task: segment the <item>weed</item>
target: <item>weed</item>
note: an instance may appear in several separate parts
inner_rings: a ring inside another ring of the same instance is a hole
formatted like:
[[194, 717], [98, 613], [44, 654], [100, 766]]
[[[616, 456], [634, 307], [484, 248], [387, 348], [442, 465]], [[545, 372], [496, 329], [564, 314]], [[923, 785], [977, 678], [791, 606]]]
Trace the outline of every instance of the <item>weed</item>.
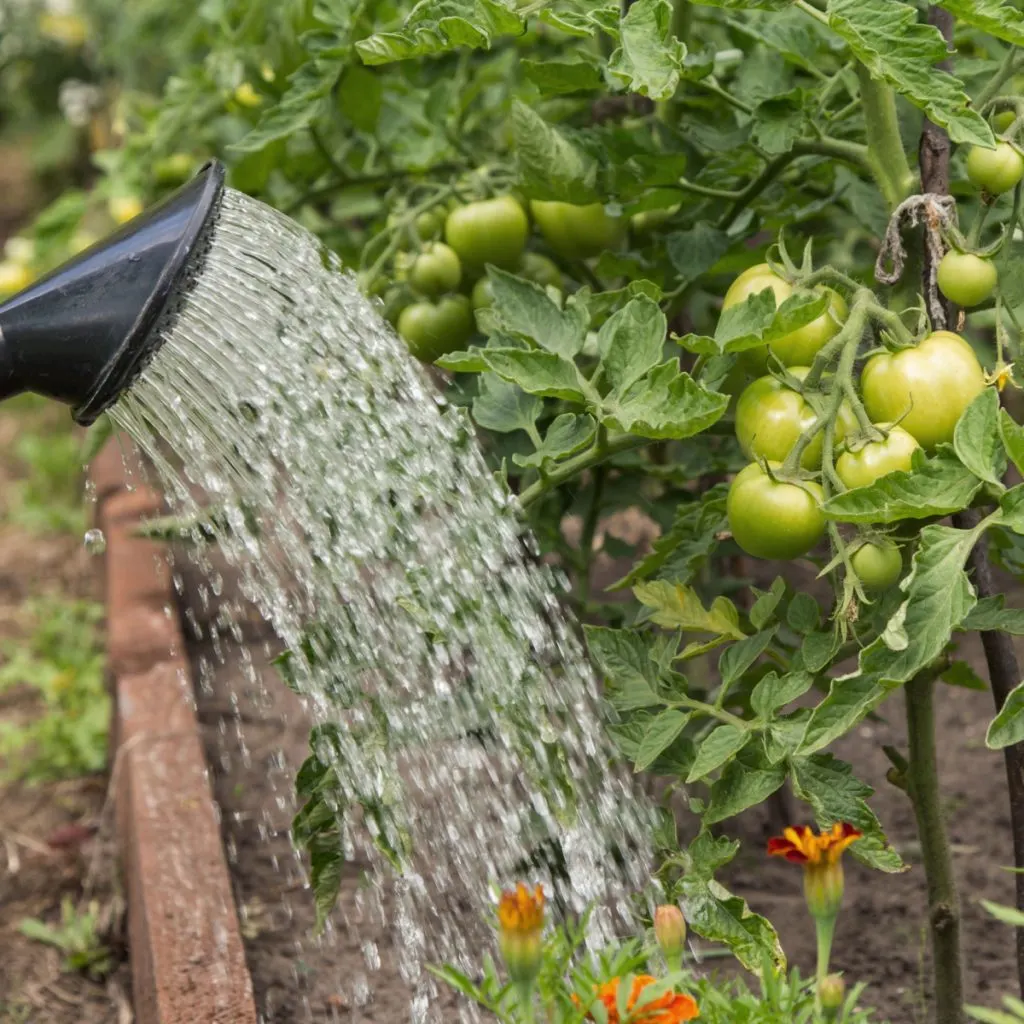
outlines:
[[24, 918], [19, 927], [20, 932], [28, 938], [55, 947], [65, 954], [63, 969], [68, 972], [81, 972], [96, 980], [100, 980], [111, 972], [113, 965], [110, 949], [99, 939], [97, 929], [99, 914], [99, 904], [92, 900], [85, 909], [77, 910], [71, 897], [64, 897], [61, 906], [61, 920], [58, 926], [49, 925], [35, 918]]

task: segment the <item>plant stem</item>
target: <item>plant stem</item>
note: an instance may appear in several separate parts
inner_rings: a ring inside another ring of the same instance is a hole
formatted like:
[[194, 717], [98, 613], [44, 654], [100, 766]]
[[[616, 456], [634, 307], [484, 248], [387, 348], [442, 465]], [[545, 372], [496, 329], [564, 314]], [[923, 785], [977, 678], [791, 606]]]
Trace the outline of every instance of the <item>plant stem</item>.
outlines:
[[894, 209], [910, 193], [914, 176], [907, 160], [900, 134], [894, 93], [890, 87], [873, 79], [865, 67], [858, 62], [857, 69], [866, 128], [869, 156], [874, 176], [890, 208]]
[[935, 1019], [937, 1024], [962, 1024], [963, 991], [960, 943], [960, 913], [950, 847], [941, 806], [935, 738], [933, 691], [935, 683], [931, 673], [923, 673], [906, 684], [905, 693], [909, 747], [908, 790], [914, 807], [926, 876], [933, 963]]
[[651, 443], [648, 439], [627, 434], [612, 438], [603, 445], [596, 444], [579, 455], [569, 459], [552, 469], [544, 479], [537, 481], [521, 493], [518, 500], [522, 508], [527, 508], [547, 493], [559, 485], [585, 471], [606, 461], [615, 454]]
[[828, 974], [832, 946], [838, 914], [829, 919], [820, 918], [815, 920], [817, 945], [816, 980], [820, 983]]
[[1016, 48], [1011, 47], [998, 71], [975, 99], [973, 104], [976, 109], [981, 110], [993, 99], [1002, 87], [1016, 72], [1023, 56]]
[[690, 0], [674, 0], [671, 28], [672, 34], [678, 39], [685, 42], [688, 36], [692, 18], [692, 9]]

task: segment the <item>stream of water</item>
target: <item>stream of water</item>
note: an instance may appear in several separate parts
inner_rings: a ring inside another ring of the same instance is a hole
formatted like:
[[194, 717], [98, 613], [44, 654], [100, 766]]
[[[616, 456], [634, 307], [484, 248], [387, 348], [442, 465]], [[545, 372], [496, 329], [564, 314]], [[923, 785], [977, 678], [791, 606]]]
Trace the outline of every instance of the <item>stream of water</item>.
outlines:
[[[112, 412], [153, 464], [174, 511], [187, 516], [215, 508], [219, 546], [241, 573], [243, 589], [289, 649], [298, 649], [317, 623], [316, 665], [295, 660], [296, 681], [316, 721], [341, 723], [337, 772], [348, 796], [386, 809], [379, 822], [354, 815], [342, 835], [347, 852], [375, 858], [381, 912], [391, 915], [403, 974], [414, 993], [411, 1020], [431, 1020], [432, 983], [422, 963], [449, 960], [472, 973], [479, 962], [490, 885], [554, 879], [522, 864], [544, 839], [557, 838], [566, 861], [562, 895], [576, 912], [595, 900], [594, 937], [603, 937], [629, 919], [629, 900], [649, 881], [648, 810], [624, 775], [612, 770], [591, 669], [558, 600], [563, 581], [533, 557], [512, 499], [488, 471], [463, 411], [447, 404], [373, 306], [312, 235], [282, 214], [228, 189], [196, 273], [159, 327], [164, 339], [155, 359]], [[372, 845], [374, 829], [393, 841], [407, 834], [413, 851], [398, 879]], [[549, 766], [558, 763], [574, 793], [552, 782]]]

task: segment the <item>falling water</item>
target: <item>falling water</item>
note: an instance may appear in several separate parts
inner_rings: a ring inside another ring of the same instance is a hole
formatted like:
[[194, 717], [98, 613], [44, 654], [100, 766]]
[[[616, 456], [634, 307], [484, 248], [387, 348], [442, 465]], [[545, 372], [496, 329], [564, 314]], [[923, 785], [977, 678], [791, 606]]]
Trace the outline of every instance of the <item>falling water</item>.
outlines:
[[[596, 900], [595, 937], [603, 937], [629, 914], [630, 897], [648, 881], [647, 810], [621, 775], [612, 770], [590, 668], [557, 597], [563, 581], [534, 557], [520, 527], [514, 502], [487, 469], [462, 410], [447, 404], [381, 317], [313, 236], [278, 212], [228, 189], [207, 245], [183, 294], [158, 327], [164, 338], [156, 358], [112, 412], [152, 461], [175, 512], [192, 516], [215, 508], [219, 545], [241, 573], [243, 589], [290, 649], [298, 649], [311, 624], [321, 626], [317, 665], [295, 664], [315, 721], [342, 723], [339, 774], [352, 799], [371, 799], [387, 809], [388, 836], [409, 835], [413, 853], [388, 900], [404, 977], [420, 994], [415, 1019], [430, 1019], [424, 961], [453, 961], [472, 972], [483, 944], [475, 923], [483, 918], [490, 884], [507, 885], [522, 874], [522, 863], [546, 837], [558, 837], [569, 880], [562, 897], [577, 912]], [[371, 856], [368, 822], [349, 821], [343, 841], [348, 852]], [[573, 794], [549, 778], [556, 763], [572, 782]], [[366, 742], [371, 727], [388, 741]], [[379, 880], [392, 877], [377, 857]]]

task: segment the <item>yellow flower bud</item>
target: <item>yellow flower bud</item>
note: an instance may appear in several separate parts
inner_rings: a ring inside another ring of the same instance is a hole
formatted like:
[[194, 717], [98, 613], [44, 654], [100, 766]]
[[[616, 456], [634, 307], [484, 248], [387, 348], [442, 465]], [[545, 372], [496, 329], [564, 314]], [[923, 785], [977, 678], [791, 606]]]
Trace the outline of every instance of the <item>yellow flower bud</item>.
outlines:
[[499, 946], [511, 980], [518, 985], [530, 985], [539, 972], [542, 958], [542, 935], [544, 923], [544, 895], [542, 887], [538, 885], [531, 891], [524, 883], [518, 883], [515, 890], [503, 891], [498, 908]]
[[823, 1014], [827, 1020], [834, 1020], [842, 1008], [846, 993], [844, 980], [840, 975], [832, 974], [823, 978], [818, 985], [818, 998]]
[[655, 936], [663, 954], [670, 963], [676, 963], [682, 955], [685, 947], [686, 933], [686, 925], [684, 917], [680, 909], [674, 905], [661, 905], [656, 908], [654, 918], [654, 926]]

